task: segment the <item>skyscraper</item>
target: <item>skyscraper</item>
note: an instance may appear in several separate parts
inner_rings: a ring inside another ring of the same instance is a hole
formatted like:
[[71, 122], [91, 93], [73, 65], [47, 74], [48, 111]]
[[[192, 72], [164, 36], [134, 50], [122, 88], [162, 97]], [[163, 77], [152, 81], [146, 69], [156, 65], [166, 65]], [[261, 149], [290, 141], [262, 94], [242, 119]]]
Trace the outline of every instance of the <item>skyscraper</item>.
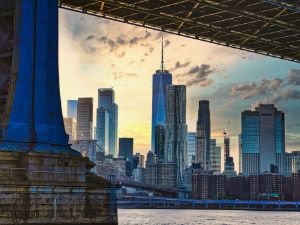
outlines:
[[182, 85], [167, 85], [166, 112], [166, 147], [165, 145], [166, 153], [166, 163], [175, 163], [177, 168], [176, 169], [176, 182], [178, 187], [182, 187], [183, 183], [183, 171], [187, 165], [187, 135], [186, 112], [186, 86]]
[[196, 147], [196, 132], [188, 132], [187, 137], [187, 159], [188, 163], [187, 161], [188, 166], [191, 166], [193, 161], [195, 161]]
[[109, 142], [108, 144], [109, 136], [109, 113], [103, 108], [97, 108], [97, 117], [95, 133], [95, 138], [97, 141], [98, 146], [99, 150], [105, 153], [105, 155], [109, 155]]
[[[234, 167], [234, 161], [233, 157], [230, 156], [230, 138], [225, 136], [224, 137], [224, 169], [223, 174], [229, 176], [236, 176], [237, 174]], [[226, 136], [226, 133], [225, 134]]]
[[165, 126], [161, 125], [157, 125], [155, 128], [155, 149], [154, 149], [156, 154], [158, 158], [158, 161], [164, 161], [165, 159]]
[[227, 160], [230, 156], [230, 138], [225, 136], [224, 139], [224, 169], [226, 166]]
[[242, 172], [244, 175], [253, 174], [257, 174], [270, 171], [271, 166], [277, 166], [280, 174], [285, 174], [286, 170], [285, 165], [286, 165], [285, 158], [285, 120], [284, 113], [276, 109], [273, 104], [262, 104], [253, 111], [247, 110], [241, 113], [242, 125], [242, 132], [241, 136], [242, 142]]
[[119, 156], [124, 157], [126, 159], [127, 159], [131, 160], [133, 156], [133, 138], [119, 138]]
[[[118, 128], [118, 106], [115, 102], [115, 91], [111, 88], [102, 88], [98, 90], [98, 104], [97, 113], [96, 134], [96, 138], [99, 146], [105, 146], [105, 143], [108, 143], [108, 150], [106, 154], [114, 156], [117, 156], [117, 150]], [[108, 121], [106, 120], [108, 115]], [[108, 135], [107, 133], [108, 130]]]
[[72, 118], [76, 120], [77, 120], [77, 107], [78, 101], [76, 100], [68, 100], [67, 103], [67, 118]]
[[215, 173], [220, 173], [221, 171], [221, 147], [216, 145], [216, 139], [210, 139], [211, 161], [211, 170]]
[[80, 98], [78, 99], [77, 112], [77, 140], [92, 140], [93, 134], [92, 136], [93, 126], [93, 98]]
[[196, 159], [196, 163], [200, 163], [200, 165], [203, 169], [205, 171], [209, 172], [210, 170], [210, 139], [211, 133], [210, 116], [209, 101], [205, 100], [201, 100], [200, 102], [199, 100], [198, 118], [197, 125], [197, 140]]
[[[153, 73], [152, 90], [152, 122], [151, 143], [151, 147], [152, 151], [155, 151], [155, 128], [157, 125], [161, 125], [165, 126], [166, 122], [166, 93], [167, 85], [171, 85], [172, 83], [172, 74], [169, 73], [169, 71], [164, 69], [163, 48], [163, 41], [162, 43], [162, 52], [161, 67], [159, 71], [158, 69], [154, 75]], [[157, 154], [156, 151], [155, 154]]]
[[73, 140], [76, 140], [76, 133], [77, 127], [76, 120], [73, 118], [63, 118], [64, 122], [65, 130], [68, 135], [69, 135], [69, 142]]

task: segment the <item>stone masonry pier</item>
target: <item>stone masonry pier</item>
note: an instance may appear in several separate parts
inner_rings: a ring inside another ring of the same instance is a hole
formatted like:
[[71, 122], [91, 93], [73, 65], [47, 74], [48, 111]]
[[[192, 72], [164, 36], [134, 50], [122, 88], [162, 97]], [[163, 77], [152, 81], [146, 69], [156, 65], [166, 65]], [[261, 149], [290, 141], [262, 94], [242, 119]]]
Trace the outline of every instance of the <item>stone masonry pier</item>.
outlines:
[[86, 158], [68, 155], [58, 155], [43, 153], [34, 153], [0, 152], [0, 224], [4, 225], [21, 224], [32, 224], [36, 225], [49, 224], [65, 225], [63, 224], [81, 225], [88, 224], [92, 225], [109, 224], [117, 224], [117, 211], [113, 185], [110, 182], [96, 176], [89, 171], [94, 165]]

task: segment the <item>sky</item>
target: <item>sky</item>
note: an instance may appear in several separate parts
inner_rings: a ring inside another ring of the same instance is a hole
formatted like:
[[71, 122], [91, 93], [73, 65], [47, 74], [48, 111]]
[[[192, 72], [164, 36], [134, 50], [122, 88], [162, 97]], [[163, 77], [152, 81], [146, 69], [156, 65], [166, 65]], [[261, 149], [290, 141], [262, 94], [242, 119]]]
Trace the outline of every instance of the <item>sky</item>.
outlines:
[[[241, 111], [248, 109], [252, 109], [260, 103], [274, 103], [277, 108], [285, 112], [286, 116], [286, 151], [300, 150], [300, 64], [251, 53], [174, 35], [164, 34], [165, 69], [169, 70], [173, 75], [173, 84], [183, 84], [187, 86], [187, 117], [188, 131], [195, 131], [196, 127], [198, 103], [199, 100], [210, 100], [212, 137], [217, 139], [218, 145], [223, 146], [223, 130], [229, 122], [228, 133], [231, 138], [231, 150], [237, 166], [238, 160], [237, 136], [241, 131]], [[59, 48], [60, 82], [63, 113], [66, 117], [67, 105], [67, 100], [82, 97], [94, 97], [94, 122], [96, 108], [98, 88], [114, 87], [117, 102], [119, 108], [119, 137], [134, 137], [134, 151], [145, 154], [150, 150], [151, 136], [151, 110], [152, 76], [155, 71], [160, 68], [161, 52], [161, 32], [73, 12], [61, 9], [59, 17]]]

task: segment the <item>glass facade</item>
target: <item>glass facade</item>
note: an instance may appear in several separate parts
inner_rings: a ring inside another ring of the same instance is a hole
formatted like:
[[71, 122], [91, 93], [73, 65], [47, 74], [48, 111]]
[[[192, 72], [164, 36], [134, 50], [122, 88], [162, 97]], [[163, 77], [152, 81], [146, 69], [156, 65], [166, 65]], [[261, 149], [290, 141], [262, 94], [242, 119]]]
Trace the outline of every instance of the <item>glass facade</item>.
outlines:
[[242, 113], [242, 132], [241, 136], [242, 162], [242, 173], [246, 175], [257, 173], [262, 173], [266, 171], [271, 171], [271, 165], [276, 165], [280, 174], [286, 174], [285, 145], [285, 122], [284, 113], [278, 110], [271, 104], [262, 104], [253, 111], [247, 110]]
[[152, 88], [152, 123], [151, 144], [151, 148], [153, 152], [155, 149], [155, 127], [158, 125], [165, 125], [166, 123], [166, 90], [167, 86], [172, 84], [172, 74], [171, 74], [166, 70], [159, 70], [153, 75]]
[[242, 137], [241, 135], [242, 141], [242, 149], [243, 153], [259, 153], [260, 149], [260, 139], [259, 141], [260, 135], [260, 125], [259, 116], [258, 112], [246, 111], [245, 110], [242, 114]]
[[101, 108], [99, 109], [98, 107], [97, 112], [96, 131], [96, 135], [95, 139], [97, 140], [97, 146], [99, 150], [105, 153], [105, 155], [109, 155], [108, 135], [109, 131], [108, 129], [109, 127], [109, 115], [107, 111], [105, 109]]
[[285, 153], [285, 140], [284, 136], [285, 132], [284, 121], [284, 115], [282, 112], [278, 112], [276, 113], [275, 122], [275, 139], [276, 153]]
[[187, 141], [187, 156], [188, 166], [191, 166], [192, 162], [195, 160], [196, 148], [196, 132], [188, 132]]
[[120, 138], [119, 141], [119, 156], [124, 157], [126, 159], [131, 160], [133, 156], [133, 138]]
[[76, 120], [77, 120], [77, 107], [78, 101], [76, 100], [68, 100], [67, 103], [67, 118], [72, 118]]
[[[115, 93], [113, 89], [111, 88], [100, 88], [102, 89], [98, 89], [98, 105], [97, 112], [99, 111], [99, 114], [97, 113], [97, 123], [96, 128], [99, 132], [97, 136], [97, 141], [99, 146], [103, 145], [103, 141], [100, 141], [105, 139], [104, 143], [108, 142], [108, 151], [105, 151], [107, 155], [111, 155], [115, 157], [118, 155], [117, 151], [118, 129], [118, 106], [115, 102]], [[108, 116], [108, 123], [105, 121], [106, 117], [102, 115], [104, 110]], [[108, 134], [104, 133], [108, 131]]]

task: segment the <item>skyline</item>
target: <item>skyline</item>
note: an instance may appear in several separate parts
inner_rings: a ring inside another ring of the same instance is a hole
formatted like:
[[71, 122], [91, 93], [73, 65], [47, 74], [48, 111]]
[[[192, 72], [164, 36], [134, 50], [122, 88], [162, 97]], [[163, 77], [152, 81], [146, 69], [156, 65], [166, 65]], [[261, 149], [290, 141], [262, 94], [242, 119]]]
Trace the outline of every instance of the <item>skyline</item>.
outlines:
[[[116, 92], [116, 101], [119, 105], [119, 137], [133, 137], [135, 141], [135, 152], [145, 153], [150, 150], [151, 138], [151, 84], [153, 73], [160, 68], [160, 32], [135, 27], [94, 17], [80, 15], [60, 9], [60, 79], [63, 111], [66, 116], [66, 100], [89, 96], [96, 98], [98, 88], [113, 86]], [[235, 165], [237, 165], [237, 135], [241, 132], [240, 115], [243, 110], [248, 109], [256, 102], [263, 99], [276, 101], [275, 106], [286, 113], [287, 141], [287, 151], [297, 150], [300, 146], [296, 139], [299, 138], [300, 124], [294, 122], [297, 118], [296, 112], [300, 110], [300, 106], [294, 105], [300, 97], [299, 89], [300, 81], [300, 68], [298, 64], [206, 43], [173, 35], [165, 34], [165, 61], [166, 67], [173, 75], [175, 84], [187, 84], [187, 117], [188, 131], [195, 131], [197, 116], [198, 101], [204, 99], [209, 100], [211, 105], [211, 114], [212, 138], [217, 138], [218, 145], [222, 145], [222, 132], [226, 125], [228, 120], [230, 120], [229, 134], [232, 138], [232, 153], [235, 159]], [[274, 93], [275, 89], [281, 87], [282, 91]], [[69, 84], [72, 78], [72, 85]], [[125, 118], [132, 118], [130, 121]], [[295, 99], [290, 101], [283, 100]], [[131, 101], [134, 97], [135, 101]]]

